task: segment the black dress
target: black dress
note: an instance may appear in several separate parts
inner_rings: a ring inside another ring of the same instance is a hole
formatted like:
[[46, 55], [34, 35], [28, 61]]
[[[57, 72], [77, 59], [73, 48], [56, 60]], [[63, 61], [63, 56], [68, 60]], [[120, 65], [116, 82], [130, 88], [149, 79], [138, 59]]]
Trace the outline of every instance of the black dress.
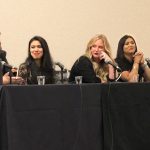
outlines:
[[99, 77], [97, 77], [94, 71], [92, 62], [85, 56], [82, 56], [77, 60], [76, 61], [72, 67], [70, 73], [69, 82], [70, 82], [74, 83], [75, 81], [75, 76], [81, 76], [83, 77], [82, 80], [83, 83], [100, 83], [101, 81]]

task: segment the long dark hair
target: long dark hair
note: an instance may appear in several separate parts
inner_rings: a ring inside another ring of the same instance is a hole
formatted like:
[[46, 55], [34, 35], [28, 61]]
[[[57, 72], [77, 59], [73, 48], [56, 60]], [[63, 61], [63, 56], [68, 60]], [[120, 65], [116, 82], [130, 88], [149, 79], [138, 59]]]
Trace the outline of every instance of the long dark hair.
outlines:
[[29, 41], [28, 48], [28, 56], [25, 62], [28, 64], [32, 64], [34, 61], [33, 57], [31, 55], [30, 50], [30, 46], [33, 41], [39, 41], [41, 45], [41, 46], [43, 49], [43, 55], [41, 60], [41, 64], [40, 66], [42, 70], [53, 72], [53, 64], [52, 57], [51, 57], [48, 45], [45, 39], [40, 36], [35, 36]]
[[135, 43], [136, 48], [135, 51], [136, 53], [137, 51], [137, 46], [134, 38], [130, 35], [124, 35], [119, 41], [118, 45], [116, 58], [119, 59], [123, 59], [124, 57], [124, 53], [123, 49], [125, 42], [128, 38], [132, 38]]

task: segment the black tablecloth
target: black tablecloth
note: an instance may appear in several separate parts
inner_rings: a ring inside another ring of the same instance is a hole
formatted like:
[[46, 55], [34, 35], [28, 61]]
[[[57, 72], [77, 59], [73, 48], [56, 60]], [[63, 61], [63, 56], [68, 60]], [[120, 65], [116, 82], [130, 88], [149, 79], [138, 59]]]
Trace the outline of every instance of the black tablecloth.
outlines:
[[59, 85], [31, 86], [2, 86], [0, 97], [0, 150], [149, 150], [150, 136], [150, 83], [110, 83], [108, 84], [93, 84], [71, 85]]
[[104, 137], [104, 149], [107, 150], [150, 150], [150, 84], [148, 83], [129, 83], [122, 83], [118, 84], [111, 84], [103, 86], [102, 94], [103, 112]]
[[47, 86], [4, 86], [1, 91], [1, 108], [0, 106], [1, 114], [1, 138], [0, 140], [1, 150], [67, 150], [84, 150], [82, 149], [91, 150], [101, 150], [103, 145], [102, 144], [102, 120], [100, 96], [101, 91], [99, 85], [90, 85], [88, 86], [84, 85], [80, 86], [76, 85], [49, 85]]

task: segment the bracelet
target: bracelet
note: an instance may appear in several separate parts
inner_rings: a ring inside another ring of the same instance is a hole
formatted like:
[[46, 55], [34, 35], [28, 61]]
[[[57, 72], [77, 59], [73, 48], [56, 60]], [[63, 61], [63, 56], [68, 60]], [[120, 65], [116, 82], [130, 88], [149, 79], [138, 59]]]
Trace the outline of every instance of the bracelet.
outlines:
[[140, 64], [138, 62], [134, 62], [134, 64]]

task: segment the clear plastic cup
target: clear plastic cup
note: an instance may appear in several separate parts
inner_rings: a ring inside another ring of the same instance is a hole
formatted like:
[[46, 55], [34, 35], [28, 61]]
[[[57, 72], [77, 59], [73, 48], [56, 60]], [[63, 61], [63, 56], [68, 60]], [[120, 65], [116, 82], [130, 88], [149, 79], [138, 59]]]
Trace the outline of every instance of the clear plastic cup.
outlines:
[[76, 76], [75, 79], [75, 83], [78, 84], [82, 84], [82, 76]]
[[37, 76], [37, 79], [38, 85], [45, 85], [45, 76]]

